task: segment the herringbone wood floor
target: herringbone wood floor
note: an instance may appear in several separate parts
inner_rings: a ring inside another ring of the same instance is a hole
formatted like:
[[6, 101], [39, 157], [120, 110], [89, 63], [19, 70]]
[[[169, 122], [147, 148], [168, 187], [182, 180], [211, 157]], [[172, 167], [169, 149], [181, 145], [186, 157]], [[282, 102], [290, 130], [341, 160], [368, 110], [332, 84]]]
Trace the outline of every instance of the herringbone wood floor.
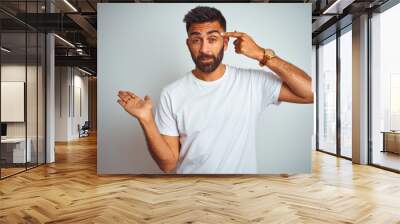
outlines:
[[90, 137], [74, 142], [56, 144], [56, 163], [40, 167], [4, 180], [0, 182], [0, 223], [180, 223], [374, 223], [400, 223], [400, 175], [368, 166], [353, 165], [351, 162], [318, 152], [313, 152], [313, 174], [282, 176], [273, 175], [197, 176], [193, 175], [184, 177], [170, 176], [96, 176], [96, 138]]

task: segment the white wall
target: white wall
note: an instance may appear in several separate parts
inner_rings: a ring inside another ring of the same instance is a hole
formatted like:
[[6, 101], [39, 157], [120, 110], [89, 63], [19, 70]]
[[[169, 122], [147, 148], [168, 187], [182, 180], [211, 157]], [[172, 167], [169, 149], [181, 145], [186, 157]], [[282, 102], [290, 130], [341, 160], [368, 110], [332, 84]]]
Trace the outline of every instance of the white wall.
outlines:
[[67, 67], [56, 67], [55, 70], [55, 141], [68, 141], [68, 118], [69, 114], [68, 110], [69, 106], [68, 101], [69, 100], [68, 89], [69, 82], [68, 69]]
[[[84, 122], [88, 120], [88, 77], [75, 68], [69, 67], [56, 67], [55, 88], [55, 141], [67, 141], [79, 138], [78, 137], [78, 124], [83, 125]], [[80, 88], [82, 111], [81, 115], [79, 112], [79, 108], [76, 107], [77, 103], [79, 106], [79, 98], [77, 98], [79, 90]]]
[[[82, 76], [82, 74], [84, 74], [77, 70], [75, 70], [74, 81], [75, 90], [73, 98], [75, 99], [75, 107], [71, 109], [76, 111], [73, 115], [71, 122], [71, 126], [72, 128], [71, 132], [72, 138], [78, 138], [79, 136], [78, 130], [77, 128], [78, 124], [83, 125], [85, 121], [88, 121], [88, 77], [86, 76]], [[79, 110], [79, 105], [81, 108], [81, 113]], [[81, 101], [80, 106], [79, 104], [79, 100]], [[80, 94], [80, 99], [78, 98], [79, 94]], [[79, 89], [80, 93], [78, 93]], [[78, 72], [78, 74], [75, 73]]]

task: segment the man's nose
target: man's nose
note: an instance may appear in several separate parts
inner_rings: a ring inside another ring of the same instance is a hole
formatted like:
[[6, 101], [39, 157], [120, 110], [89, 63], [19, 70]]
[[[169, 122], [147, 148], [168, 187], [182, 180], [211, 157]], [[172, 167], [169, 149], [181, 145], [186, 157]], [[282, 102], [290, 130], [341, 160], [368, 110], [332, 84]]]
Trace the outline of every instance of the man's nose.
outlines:
[[203, 41], [202, 45], [201, 46], [201, 50], [200, 48], [201, 53], [209, 55], [210, 53], [211, 55], [211, 50], [210, 45], [207, 41]]

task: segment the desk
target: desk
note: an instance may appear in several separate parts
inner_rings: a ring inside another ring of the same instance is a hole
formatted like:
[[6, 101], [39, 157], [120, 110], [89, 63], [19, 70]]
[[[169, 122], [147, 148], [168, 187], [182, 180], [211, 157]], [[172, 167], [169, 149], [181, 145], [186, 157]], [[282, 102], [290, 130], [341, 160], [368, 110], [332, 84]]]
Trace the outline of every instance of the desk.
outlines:
[[[30, 138], [27, 138], [27, 143], [26, 152], [25, 149], [25, 138], [8, 138], [4, 139], [1, 139], [2, 150], [1, 155], [6, 161], [8, 163], [20, 163], [31, 162], [31, 146], [32, 142]], [[27, 158], [27, 161], [24, 160]]]
[[390, 152], [400, 154], [400, 131], [383, 131], [380, 133], [383, 133], [383, 151], [381, 152]]

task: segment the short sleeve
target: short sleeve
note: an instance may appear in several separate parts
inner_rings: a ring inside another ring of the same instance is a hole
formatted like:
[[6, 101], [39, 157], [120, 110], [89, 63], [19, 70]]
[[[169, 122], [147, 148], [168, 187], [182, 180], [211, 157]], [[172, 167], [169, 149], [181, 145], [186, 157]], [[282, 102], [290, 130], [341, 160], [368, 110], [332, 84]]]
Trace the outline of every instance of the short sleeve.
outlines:
[[262, 111], [264, 109], [271, 104], [280, 105], [282, 101], [279, 101], [279, 97], [282, 84], [282, 80], [276, 75], [271, 72], [266, 71], [262, 70], [259, 70], [257, 75], [258, 77], [258, 86], [256, 87], [260, 88], [261, 96], [261, 107]]
[[160, 97], [160, 101], [157, 108], [156, 109], [155, 118], [155, 122], [161, 134], [171, 136], [179, 136], [176, 119], [174, 117], [172, 107], [172, 102], [170, 97], [168, 93], [164, 90], [161, 93]]

